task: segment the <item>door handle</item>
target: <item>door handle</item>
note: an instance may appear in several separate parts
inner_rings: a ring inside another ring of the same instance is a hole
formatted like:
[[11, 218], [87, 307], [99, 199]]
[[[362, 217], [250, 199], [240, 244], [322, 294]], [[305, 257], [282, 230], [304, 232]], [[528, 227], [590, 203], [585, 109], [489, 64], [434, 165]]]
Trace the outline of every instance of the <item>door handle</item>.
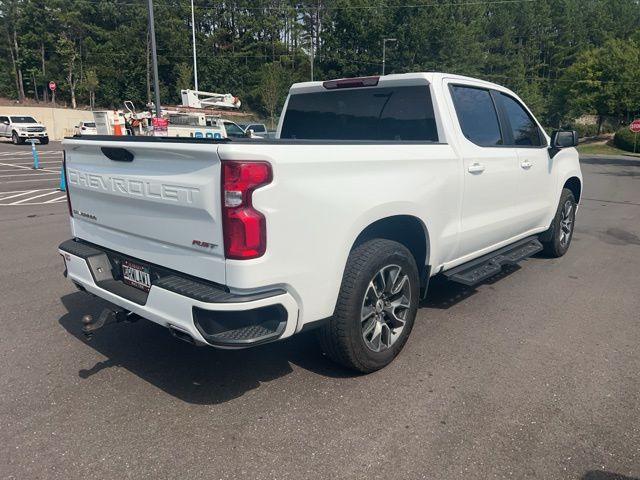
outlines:
[[481, 173], [485, 170], [485, 166], [478, 163], [474, 163], [468, 167], [468, 172], [473, 173]]
[[525, 160], [520, 163], [522, 164], [520, 164], [523, 169], [528, 169], [532, 167], [533, 165], [529, 160]]

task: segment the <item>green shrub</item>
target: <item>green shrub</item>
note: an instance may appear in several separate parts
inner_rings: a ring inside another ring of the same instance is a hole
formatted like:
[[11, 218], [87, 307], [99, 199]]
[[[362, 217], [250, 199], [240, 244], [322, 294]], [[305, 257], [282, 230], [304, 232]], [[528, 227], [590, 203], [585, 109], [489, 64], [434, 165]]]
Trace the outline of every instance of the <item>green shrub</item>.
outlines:
[[[614, 143], [616, 147], [621, 149], [627, 151], [633, 152], [634, 148], [634, 143], [636, 134], [629, 130], [628, 125], [616, 131], [614, 138]], [[637, 151], [640, 151], [640, 139], [638, 139]]]
[[592, 125], [574, 124], [569, 128], [576, 130], [579, 138], [590, 137], [597, 135], [597, 125]]

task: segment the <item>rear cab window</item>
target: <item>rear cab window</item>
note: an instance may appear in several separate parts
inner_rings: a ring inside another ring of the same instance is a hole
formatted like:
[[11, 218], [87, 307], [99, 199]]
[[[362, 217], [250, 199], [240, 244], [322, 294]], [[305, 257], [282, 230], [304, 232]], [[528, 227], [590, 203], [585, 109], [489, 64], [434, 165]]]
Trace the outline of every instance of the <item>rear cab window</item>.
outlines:
[[282, 126], [280, 138], [286, 139], [386, 141], [412, 141], [439, 142], [430, 89], [427, 84], [413, 86], [349, 88], [305, 93], [292, 94], [289, 99]]
[[505, 144], [501, 132], [497, 111], [489, 90], [477, 87], [457, 85], [451, 85], [450, 89], [458, 119], [463, 133], [466, 138], [475, 144], [484, 147], [501, 146]]

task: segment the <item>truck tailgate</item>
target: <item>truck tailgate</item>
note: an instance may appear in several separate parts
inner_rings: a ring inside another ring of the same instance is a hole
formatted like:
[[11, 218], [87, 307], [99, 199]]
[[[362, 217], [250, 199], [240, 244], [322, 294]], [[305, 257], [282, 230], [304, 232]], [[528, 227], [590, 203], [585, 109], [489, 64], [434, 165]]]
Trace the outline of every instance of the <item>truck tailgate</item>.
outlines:
[[75, 237], [138, 259], [221, 284], [225, 284], [225, 265], [221, 218], [220, 165], [216, 144], [203, 143], [125, 141], [109, 141], [68, 139], [63, 142], [65, 153], [68, 189], [73, 213], [72, 224]]

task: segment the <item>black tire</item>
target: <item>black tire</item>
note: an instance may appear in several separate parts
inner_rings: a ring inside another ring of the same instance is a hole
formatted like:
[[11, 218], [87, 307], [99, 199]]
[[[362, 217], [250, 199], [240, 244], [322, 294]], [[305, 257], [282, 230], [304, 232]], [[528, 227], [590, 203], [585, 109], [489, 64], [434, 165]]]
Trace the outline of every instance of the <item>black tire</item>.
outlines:
[[47, 145], [49, 143], [49, 139], [48, 137], [44, 137], [40, 139], [40, 144], [45, 145]]
[[18, 135], [17, 132], [14, 131], [12, 134], [12, 141], [14, 145], [19, 145], [24, 143], [24, 139], [23, 141]]
[[[383, 239], [375, 239], [366, 242], [353, 249], [348, 258], [334, 314], [330, 320], [319, 330], [318, 334], [321, 346], [326, 354], [337, 363], [362, 373], [369, 373], [385, 367], [396, 357], [405, 345], [414, 323], [419, 301], [419, 276], [414, 257], [401, 243]], [[374, 352], [375, 336], [380, 328], [377, 344], [381, 350]], [[380, 288], [380, 281], [390, 285], [385, 297], [385, 288]], [[366, 310], [373, 316], [363, 321], [363, 314]], [[372, 339], [365, 339], [367, 329], [370, 333]]]
[[[573, 236], [575, 221], [576, 203], [574, 195], [570, 190], [565, 188], [562, 191], [558, 207], [556, 213], [549, 229], [540, 236], [540, 240], [543, 246], [543, 254], [549, 257], [554, 258], [563, 256], [569, 248]], [[569, 210], [567, 217], [567, 209]]]

